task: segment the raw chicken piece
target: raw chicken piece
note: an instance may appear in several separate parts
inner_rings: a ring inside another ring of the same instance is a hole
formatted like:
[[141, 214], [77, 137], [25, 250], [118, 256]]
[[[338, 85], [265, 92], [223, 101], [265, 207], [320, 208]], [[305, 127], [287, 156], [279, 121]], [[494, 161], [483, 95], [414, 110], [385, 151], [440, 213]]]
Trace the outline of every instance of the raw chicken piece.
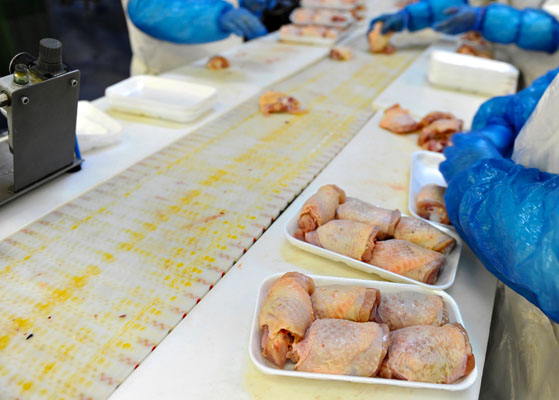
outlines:
[[391, 332], [389, 350], [380, 371], [380, 377], [412, 381], [450, 384], [469, 374], [475, 368], [475, 361], [467, 333], [462, 325], [457, 323], [445, 325], [441, 327], [427, 326], [417, 326], [404, 328]]
[[303, 233], [314, 231], [320, 226], [334, 219], [338, 205], [344, 203], [346, 200], [346, 193], [336, 185], [326, 185], [323, 186], [305, 202], [300, 213], [298, 224]]
[[422, 145], [426, 142], [431, 139], [435, 139], [439, 140], [443, 139], [447, 139], [453, 134], [462, 130], [463, 126], [463, 121], [456, 119], [440, 119], [433, 122], [429, 125], [423, 128], [418, 138], [418, 145]]
[[445, 224], [450, 224], [444, 200], [444, 197], [446, 190], [445, 188], [434, 184], [430, 184], [422, 187], [417, 196], [416, 202], [417, 212], [419, 216], [428, 220]]
[[394, 232], [394, 238], [411, 242], [427, 249], [442, 253], [449, 253], [453, 248], [457, 241], [452, 237], [446, 234], [432, 225], [420, 219], [412, 217], [402, 217]]
[[259, 102], [260, 109], [262, 113], [266, 116], [272, 113], [282, 113], [299, 114], [307, 112], [300, 109], [300, 103], [294, 98], [285, 94], [280, 92], [268, 91], [261, 95]]
[[469, 44], [463, 44], [458, 48], [456, 52], [460, 54], [470, 55], [483, 58], [491, 59], [495, 58], [493, 54], [489, 49], [481, 47], [468, 45]]
[[306, 233], [305, 238], [307, 242], [322, 247], [326, 249], [361, 261], [367, 262], [371, 260], [373, 250], [379, 231], [377, 227], [359, 222], [346, 220], [333, 220], [321, 226], [314, 232]]
[[422, 145], [422, 149], [429, 151], [442, 153], [445, 148], [450, 144], [450, 140], [448, 139], [439, 140], [435, 139], [430, 139]]
[[228, 60], [225, 57], [218, 55], [212, 57], [207, 61], [206, 66], [208, 69], [215, 70], [224, 69], [229, 68], [230, 64]]
[[445, 119], [452, 119], [456, 120], [456, 117], [451, 113], [435, 111], [431, 112], [422, 118], [419, 124], [418, 128], [421, 129], [430, 125], [434, 122], [438, 120]]
[[344, 61], [350, 60], [352, 57], [352, 53], [351, 49], [344, 47], [336, 47], [331, 50], [329, 55], [331, 59], [335, 60]]
[[311, 299], [316, 317], [322, 319], [329, 318], [350, 320], [357, 322], [367, 322], [374, 319], [380, 299], [380, 291], [376, 289], [357, 286], [327, 285], [316, 288], [312, 295]]
[[445, 261], [445, 256], [439, 253], [424, 248], [407, 241], [400, 240], [377, 241], [373, 250], [373, 255], [370, 264], [424, 283], [431, 284], [435, 283], [438, 276], [439, 272]]
[[381, 33], [383, 25], [383, 22], [377, 22], [369, 33], [368, 38], [370, 50], [373, 53], [381, 53], [390, 54], [394, 52], [395, 48], [389, 43], [392, 32], [385, 35]]
[[379, 239], [383, 239], [392, 237], [396, 226], [400, 220], [401, 214], [398, 210], [390, 210], [374, 206], [368, 203], [355, 198], [349, 197], [346, 202], [338, 207], [336, 213], [338, 219], [345, 220], [351, 220], [364, 223], [378, 227], [380, 231], [379, 235]]
[[409, 111], [401, 108], [400, 104], [397, 104], [389, 108], [384, 111], [384, 115], [379, 124], [380, 127], [388, 130], [395, 133], [411, 133], [416, 131], [419, 129], [419, 125], [413, 118], [409, 113]]
[[441, 326], [449, 322], [446, 305], [441, 296], [435, 295], [428, 295], [416, 292], [397, 292], [397, 293], [382, 294], [380, 305], [377, 309], [376, 322], [387, 324], [391, 332], [392, 331], [410, 326], [423, 325]]
[[310, 295], [314, 290], [314, 282], [310, 277], [296, 272], [291, 272], [285, 274], [271, 286], [261, 308], [259, 316], [259, 324], [262, 331], [261, 343], [263, 351], [263, 355], [280, 368], [284, 366], [292, 345], [303, 338], [307, 329], [314, 319], [314, 315]]
[[295, 369], [299, 371], [370, 377], [376, 375], [388, 349], [389, 341], [388, 326], [370, 322], [361, 323], [338, 319], [319, 319], [312, 324], [303, 340], [293, 346], [296, 354], [294, 358], [298, 359]]

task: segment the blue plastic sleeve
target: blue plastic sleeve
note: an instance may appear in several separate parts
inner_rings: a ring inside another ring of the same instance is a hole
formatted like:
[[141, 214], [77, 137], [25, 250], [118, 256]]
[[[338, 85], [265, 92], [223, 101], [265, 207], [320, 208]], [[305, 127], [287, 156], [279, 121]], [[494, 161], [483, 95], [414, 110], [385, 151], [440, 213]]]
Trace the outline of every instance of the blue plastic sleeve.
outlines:
[[552, 16], [545, 11], [534, 9], [530, 9], [518, 10], [512, 7], [500, 4], [493, 4], [485, 8], [485, 13], [480, 24], [480, 30], [482, 34], [487, 40], [498, 43], [509, 44], [514, 43], [523, 49], [553, 53], [559, 48], [559, 22]]
[[233, 8], [232, 4], [222, 0], [130, 0], [127, 11], [131, 20], [138, 29], [154, 38], [180, 44], [201, 44], [225, 39], [231, 34], [220, 29], [219, 20], [222, 15]]

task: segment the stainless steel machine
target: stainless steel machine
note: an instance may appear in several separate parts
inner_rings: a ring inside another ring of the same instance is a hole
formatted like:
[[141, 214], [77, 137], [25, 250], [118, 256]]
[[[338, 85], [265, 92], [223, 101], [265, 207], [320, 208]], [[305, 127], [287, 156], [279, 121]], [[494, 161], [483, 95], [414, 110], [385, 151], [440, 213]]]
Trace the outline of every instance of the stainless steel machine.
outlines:
[[28, 53], [20, 53], [13, 58], [10, 64], [10, 74], [0, 78], [0, 111], [8, 120], [8, 135], [0, 139], [0, 206], [34, 188], [68, 171], [73, 172], [79, 170], [82, 160], [76, 138], [76, 123], [80, 81], [80, 71], [68, 68], [62, 61], [62, 43], [55, 39], [45, 38], [40, 41], [39, 54], [37, 58]]

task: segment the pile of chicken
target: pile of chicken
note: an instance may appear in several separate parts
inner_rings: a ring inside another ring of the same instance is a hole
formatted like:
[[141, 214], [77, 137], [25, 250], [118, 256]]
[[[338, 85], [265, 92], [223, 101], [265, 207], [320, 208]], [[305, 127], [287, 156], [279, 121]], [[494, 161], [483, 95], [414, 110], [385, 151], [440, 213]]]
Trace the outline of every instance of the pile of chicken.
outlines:
[[379, 124], [381, 128], [388, 130], [394, 133], [403, 134], [419, 132], [418, 141], [418, 145], [423, 149], [436, 152], [442, 152], [450, 143], [452, 134], [459, 132], [463, 129], [463, 121], [457, 118], [451, 113], [436, 111], [429, 113], [418, 122], [410, 115], [409, 110], [404, 109], [398, 104], [395, 105], [385, 110], [384, 115]]
[[347, 198], [345, 192], [335, 185], [325, 185], [306, 201], [299, 215], [298, 223], [299, 227], [294, 236], [298, 239], [386, 270], [428, 284], [434, 284], [446, 261], [445, 255], [451, 251], [456, 243], [455, 239], [426, 222], [417, 218], [404, 216], [397, 210], [384, 209], [355, 198]]
[[353, 20], [353, 16], [350, 13], [332, 9], [320, 9], [298, 8], [293, 11], [292, 20], [297, 24], [307, 24], [324, 25], [328, 26], [332, 25], [344, 27]]
[[308, 372], [369, 377], [378, 376], [384, 378], [412, 381], [450, 384], [467, 375], [474, 369], [475, 362], [468, 336], [463, 326], [458, 323], [450, 323], [444, 300], [438, 295], [413, 292], [380, 293], [378, 289], [358, 286], [332, 285], [317, 287], [311, 277], [295, 272], [285, 274], [270, 287], [259, 314], [262, 354], [279, 368], [283, 368], [288, 358], [295, 363], [295, 370]]

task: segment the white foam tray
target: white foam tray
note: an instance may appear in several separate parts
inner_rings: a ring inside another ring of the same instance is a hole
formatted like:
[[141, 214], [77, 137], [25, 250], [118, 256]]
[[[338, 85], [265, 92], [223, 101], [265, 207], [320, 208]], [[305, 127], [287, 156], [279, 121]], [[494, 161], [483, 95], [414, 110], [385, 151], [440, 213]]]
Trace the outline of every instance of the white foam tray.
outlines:
[[[476, 381], [478, 373], [477, 365], [469, 375], [451, 384], [439, 384], [407, 381], [391, 379], [315, 373], [295, 371], [293, 363], [289, 362], [281, 369], [272, 364], [262, 355], [261, 348], [259, 321], [259, 313], [268, 291], [272, 284], [284, 274], [280, 273], [269, 276], [262, 284], [258, 294], [249, 343], [249, 356], [258, 369], [267, 374], [312, 379], [343, 381], [372, 384], [388, 385], [412, 388], [419, 388], [458, 391], [467, 389]], [[314, 280], [316, 287], [335, 284], [347, 286], [354, 285], [379, 289], [382, 293], [393, 293], [403, 291], [410, 291], [428, 294], [435, 294], [441, 296], [446, 305], [450, 322], [457, 322], [464, 325], [458, 306], [452, 297], [444, 292], [424, 289], [417, 286], [395, 283], [331, 277], [308, 275]]]
[[106, 98], [112, 107], [125, 112], [144, 115], [181, 122], [191, 122], [206, 112], [214, 105], [217, 95], [217, 91], [214, 87], [177, 80], [145, 75], [138, 75], [125, 80], [107, 88], [105, 92]]
[[436, 226], [440, 229], [452, 229], [454, 232], [454, 227], [450, 225], [434, 222], [421, 217], [417, 214], [417, 204], [416, 202], [417, 196], [422, 187], [429, 184], [434, 184], [443, 187], [447, 187], [447, 183], [439, 170], [439, 164], [445, 160], [444, 154], [427, 151], [418, 151], [412, 154], [410, 177], [410, 182], [408, 207], [412, 215]]
[[442, 270], [435, 284], [431, 285], [391, 272], [381, 268], [337, 253], [311, 244], [300, 240], [294, 237], [294, 234], [298, 228], [299, 209], [290, 218], [284, 228], [287, 239], [291, 244], [304, 250], [331, 260], [341, 262], [347, 265], [369, 273], [373, 273], [386, 279], [395, 282], [399, 282], [418, 285], [430, 289], [443, 290], [449, 288], [454, 282], [462, 249], [462, 242], [458, 235], [453, 231], [444, 227], [438, 226], [436, 227], [456, 240], [456, 244], [454, 248], [450, 253], [446, 255], [446, 260]]

